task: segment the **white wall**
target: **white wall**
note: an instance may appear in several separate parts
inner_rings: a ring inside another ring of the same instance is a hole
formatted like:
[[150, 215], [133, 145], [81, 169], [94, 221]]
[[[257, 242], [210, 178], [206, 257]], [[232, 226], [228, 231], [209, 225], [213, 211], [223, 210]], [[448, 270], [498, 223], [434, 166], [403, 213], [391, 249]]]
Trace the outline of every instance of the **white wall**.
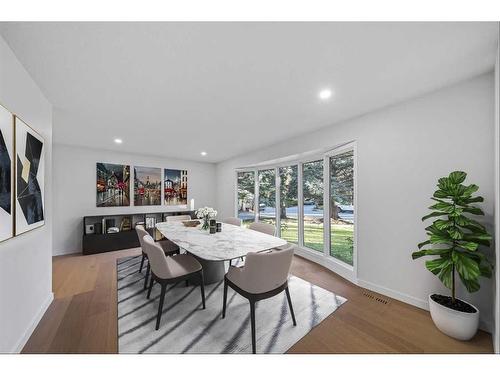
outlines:
[[[439, 280], [425, 268], [423, 259], [412, 261], [411, 256], [417, 244], [425, 239], [424, 224], [419, 219], [426, 214], [438, 178], [446, 175], [453, 170], [463, 170], [469, 173], [468, 182], [479, 184], [479, 193], [485, 197], [483, 208], [486, 214], [485, 219], [491, 231], [493, 227], [494, 186], [493, 182], [494, 82], [493, 73], [489, 73], [430, 94], [347, 121], [304, 136], [291, 139], [243, 156], [217, 164], [217, 207], [223, 216], [234, 215], [234, 188], [235, 168], [317, 149], [332, 147], [353, 140], [357, 140], [358, 177], [358, 282], [364, 286], [426, 309], [428, 293], [445, 291]], [[491, 329], [492, 319], [492, 280], [482, 282], [482, 290], [471, 296], [461, 290], [459, 294], [480, 308], [483, 328]]]
[[52, 292], [52, 201], [51, 190], [52, 107], [9, 48], [0, 36], [0, 102], [8, 109], [18, 115], [45, 138], [45, 225], [0, 244], [0, 352], [10, 352], [19, 351], [31, 334], [36, 325], [53, 298]]
[[[152, 212], [181, 210], [178, 208], [163, 206], [96, 207], [96, 162], [102, 162], [131, 165], [131, 170], [134, 166], [140, 166], [179, 169], [188, 169], [188, 204], [191, 199], [195, 199], [195, 208], [202, 206], [215, 206], [215, 165], [211, 163], [203, 163], [126, 153], [55, 144], [54, 149], [53, 176], [54, 194], [56, 198], [54, 202], [53, 255], [81, 252], [82, 242], [82, 217], [88, 215], [99, 215], [142, 212]], [[57, 111], [54, 118], [56, 132], [58, 126], [65, 126], [57, 123]], [[126, 151], [126, 143], [120, 146]], [[133, 205], [133, 189], [130, 196]]]

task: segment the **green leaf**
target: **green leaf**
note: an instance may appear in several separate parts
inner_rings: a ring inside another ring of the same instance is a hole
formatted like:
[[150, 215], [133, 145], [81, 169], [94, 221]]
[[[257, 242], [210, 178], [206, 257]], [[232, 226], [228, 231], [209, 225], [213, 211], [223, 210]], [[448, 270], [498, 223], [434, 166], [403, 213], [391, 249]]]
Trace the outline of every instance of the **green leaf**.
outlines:
[[465, 286], [468, 291], [468, 292], [472, 293], [477, 291], [480, 289], [480, 285], [477, 279], [473, 280], [469, 280], [465, 279], [460, 275], [459, 275], [462, 282]]
[[458, 274], [464, 279], [468, 280], [472, 280], [477, 279], [480, 275], [480, 271], [478, 262], [470, 257], [463, 253], [457, 252], [453, 252], [454, 261]]
[[468, 206], [470, 207], [465, 207], [464, 206], [463, 211], [466, 212], [477, 215], [484, 215], [484, 213], [480, 208], [472, 206]]
[[451, 260], [448, 258], [440, 258], [431, 260], [425, 262], [426, 268], [431, 272], [436, 275], [445, 267], [449, 265], [451, 265]]
[[470, 185], [465, 187], [461, 195], [463, 197], [469, 197], [475, 192], [479, 189], [479, 186], [475, 185], [476, 184], [472, 184]]
[[433, 196], [436, 198], [447, 198], [452, 197], [452, 195], [442, 190], [438, 190], [434, 192]]
[[451, 227], [447, 232], [450, 236], [451, 238], [455, 240], [459, 240], [463, 238], [463, 232], [457, 227]]
[[478, 197], [462, 199], [461, 201], [461, 205], [467, 204], [480, 202], [484, 202], [484, 198], [480, 196], [478, 196]]
[[451, 213], [455, 211], [455, 205], [445, 202], [439, 202], [429, 207], [429, 209], [434, 210], [440, 211], [446, 213]]
[[451, 172], [448, 177], [449, 181], [453, 184], [460, 184], [464, 181], [465, 181], [467, 175], [465, 172], [461, 171], [453, 171], [455, 172]]
[[446, 214], [445, 213], [439, 212], [433, 212], [429, 214], [421, 218], [423, 219], [420, 220], [424, 221], [429, 218], [434, 217], [442, 216]]
[[452, 264], [447, 264], [449, 265], [444, 266], [437, 275], [438, 277], [447, 288], [451, 289], [453, 288], [453, 284], [452, 275], [453, 269]]
[[445, 255], [450, 253], [452, 249], [448, 248], [449, 249], [429, 249], [417, 251], [412, 253], [412, 259], [414, 260], [419, 258], [423, 256], [442, 255]]
[[437, 229], [441, 231], [453, 226], [453, 222], [449, 220], [442, 220], [438, 219], [440, 220], [436, 220], [433, 224]]
[[429, 240], [425, 240], [427, 241], [422, 242], [417, 245], [420, 250], [423, 246], [430, 244], [432, 242]]
[[479, 266], [480, 272], [482, 277], [491, 278], [492, 276], [492, 267], [490, 264], [486, 263], [481, 263]]
[[458, 246], [464, 249], [471, 251], [476, 251], [478, 247], [478, 244], [473, 242], [459, 242], [461, 243], [457, 243], [457, 247]]
[[430, 237], [430, 239], [431, 243], [436, 244], [445, 244], [452, 243], [453, 241], [452, 237], [451, 239], [448, 234], [444, 235], [438, 234], [432, 234]]

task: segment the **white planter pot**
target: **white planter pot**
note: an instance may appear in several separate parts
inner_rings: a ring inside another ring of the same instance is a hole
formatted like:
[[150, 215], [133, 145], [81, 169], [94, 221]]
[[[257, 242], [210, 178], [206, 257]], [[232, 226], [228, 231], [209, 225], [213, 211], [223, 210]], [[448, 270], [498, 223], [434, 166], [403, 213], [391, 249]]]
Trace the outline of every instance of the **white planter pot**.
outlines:
[[428, 298], [429, 302], [430, 313], [434, 323], [439, 330], [449, 336], [459, 340], [470, 340], [476, 334], [479, 323], [479, 309], [468, 302], [467, 303], [476, 309], [476, 313], [467, 313], [454, 310], [437, 303], [429, 296]]

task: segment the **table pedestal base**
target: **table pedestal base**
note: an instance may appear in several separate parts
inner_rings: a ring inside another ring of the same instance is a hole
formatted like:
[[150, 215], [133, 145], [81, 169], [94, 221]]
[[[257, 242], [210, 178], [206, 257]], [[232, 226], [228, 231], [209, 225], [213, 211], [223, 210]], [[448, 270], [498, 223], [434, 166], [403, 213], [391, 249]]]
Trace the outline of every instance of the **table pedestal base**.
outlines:
[[[195, 257], [202, 266], [204, 278], [204, 285], [212, 284], [223, 280], [225, 275], [225, 261], [210, 261], [203, 259], [191, 254]], [[192, 283], [196, 283], [193, 279]]]

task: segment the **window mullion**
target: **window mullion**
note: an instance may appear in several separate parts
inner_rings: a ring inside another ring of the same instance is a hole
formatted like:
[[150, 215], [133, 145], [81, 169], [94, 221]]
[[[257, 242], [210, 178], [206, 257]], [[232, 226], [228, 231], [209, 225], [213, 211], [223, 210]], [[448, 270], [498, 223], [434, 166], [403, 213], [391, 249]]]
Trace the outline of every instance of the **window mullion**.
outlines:
[[323, 159], [323, 215], [323, 223], [324, 247], [323, 251], [325, 256], [328, 256], [330, 252], [330, 241], [331, 237], [330, 232], [330, 183], [329, 177], [330, 173], [330, 167], [329, 158], [326, 154]]
[[303, 163], [299, 162], [297, 167], [298, 179], [298, 190], [297, 188], [298, 194], [298, 244], [300, 247], [304, 247], [304, 212], [303, 207], [304, 209], [303, 202]]
[[280, 198], [281, 184], [281, 180], [279, 174], [279, 169], [277, 166], [275, 169], [275, 217], [276, 229], [276, 233], [278, 237], [281, 237], [281, 205]]

